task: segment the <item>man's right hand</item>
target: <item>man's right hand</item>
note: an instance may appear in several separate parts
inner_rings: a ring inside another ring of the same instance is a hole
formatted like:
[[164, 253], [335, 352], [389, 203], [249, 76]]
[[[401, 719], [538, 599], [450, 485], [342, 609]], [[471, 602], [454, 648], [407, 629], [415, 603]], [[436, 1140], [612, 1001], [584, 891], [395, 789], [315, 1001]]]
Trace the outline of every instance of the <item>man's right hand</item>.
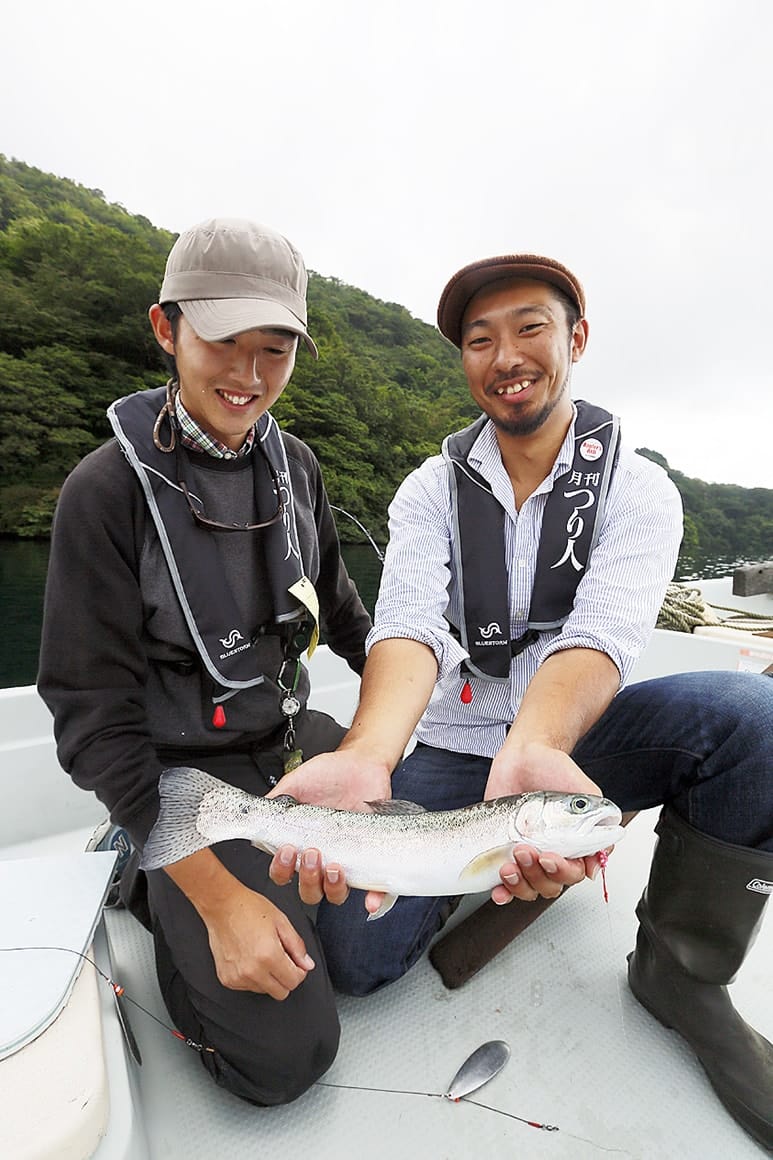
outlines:
[[[368, 802], [391, 798], [391, 780], [388, 765], [362, 756], [353, 748], [318, 755], [284, 776], [266, 796], [277, 797], [285, 793], [307, 803], [361, 812], [370, 810]], [[325, 852], [309, 848], [301, 852], [288, 844], [279, 848], [270, 865], [269, 872], [271, 878], [277, 885], [287, 885], [295, 876], [299, 852], [298, 885], [301, 900], [313, 906], [324, 897], [332, 904], [339, 905], [347, 899], [349, 889], [342, 868], [336, 863], [324, 863]], [[377, 909], [381, 899], [380, 894], [371, 909]]]
[[265, 796], [270, 799], [287, 793], [301, 802], [343, 810], [369, 811], [368, 801], [391, 798], [391, 770], [385, 762], [376, 760], [354, 747], [316, 755], [283, 777]]
[[277, 1000], [284, 1000], [306, 977], [315, 964], [307, 952], [303, 941], [285, 915], [267, 898], [237, 882], [231, 898], [214, 913], [203, 915], [218, 978], [222, 985], [231, 989], [266, 994]]
[[315, 964], [307, 952], [304, 942], [285, 915], [268, 898], [246, 886], [223, 865], [211, 849], [206, 848], [166, 867], [165, 871], [191, 902], [205, 924], [218, 978], [222, 985], [231, 989], [251, 991], [282, 1000], [303, 981]]

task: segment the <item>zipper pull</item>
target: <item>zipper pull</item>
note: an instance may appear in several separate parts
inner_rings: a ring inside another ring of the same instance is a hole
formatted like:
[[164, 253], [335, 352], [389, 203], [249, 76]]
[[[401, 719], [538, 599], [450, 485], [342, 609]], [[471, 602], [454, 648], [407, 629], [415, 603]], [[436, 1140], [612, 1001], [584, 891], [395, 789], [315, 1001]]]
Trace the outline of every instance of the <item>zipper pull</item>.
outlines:
[[472, 689], [468, 679], [465, 682], [460, 695], [460, 701], [465, 704], [470, 704], [472, 700]]
[[222, 705], [218, 704], [214, 710], [212, 718], [212, 724], [215, 728], [220, 729], [226, 725], [226, 716], [225, 711]]

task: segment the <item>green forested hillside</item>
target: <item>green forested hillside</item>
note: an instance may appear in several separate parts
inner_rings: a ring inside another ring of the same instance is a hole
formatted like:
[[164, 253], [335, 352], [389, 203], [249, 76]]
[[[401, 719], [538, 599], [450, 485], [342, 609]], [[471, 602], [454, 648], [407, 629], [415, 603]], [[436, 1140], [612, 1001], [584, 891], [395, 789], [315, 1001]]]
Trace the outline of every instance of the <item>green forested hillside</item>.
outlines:
[[639, 453], [663, 466], [681, 493], [685, 513], [682, 552], [726, 557], [730, 559], [773, 559], [773, 489], [745, 488], [738, 485], [709, 483], [687, 476], [670, 466], [661, 454], [646, 448], [638, 448]]
[[[104, 409], [117, 396], [164, 382], [163, 367], [145, 315], [156, 298], [166, 256], [174, 236], [91, 190], [0, 155], [0, 535], [47, 536], [59, 485], [80, 458], [110, 435]], [[412, 317], [404, 307], [379, 301], [352, 286], [311, 273], [309, 293], [310, 328], [320, 350], [319, 362], [300, 355], [292, 382], [274, 410], [278, 421], [310, 443], [321, 461], [331, 501], [353, 513], [383, 541], [387, 504], [402, 477], [428, 454], [436, 452], [444, 435], [468, 422], [477, 413], [471, 403], [456, 353], [434, 328]], [[682, 494], [687, 514], [685, 546], [693, 551], [773, 558], [773, 490], [706, 484], [668, 468], [657, 452], [643, 452], [666, 466]], [[340, 527], [342, 539], [358, 539], [357, 530], [345, 520]]]
[[[107, 204], [99, 190], [91, 190], [0, 156], [0, 534], [24, 536], [46, 535], [61, 480], [83, 455], [110, 435], [104, 409], [114, 397], [164, 382], [162, 363], [145, 314], [156, 299], [166, 256], [174, 236], [120, 206]], [[310, 327], [321, 354], [318, 363], [301, 355], [291, 384], [274, 411], [285, 427], [301, 435], [320, 456], [331, 501], [349, 510], [382, 539], [385, 534], [385, 510], [398, 483], [409, 470], [437, 448], [444, 434], [475, 416], [456, 354], [437, 332], [398, 305], [381, 302], [341, 282], [311, 274], [309, 296]], [[342, 536], [354, 540], [360, 535], [348, 520], [341, 525]]]

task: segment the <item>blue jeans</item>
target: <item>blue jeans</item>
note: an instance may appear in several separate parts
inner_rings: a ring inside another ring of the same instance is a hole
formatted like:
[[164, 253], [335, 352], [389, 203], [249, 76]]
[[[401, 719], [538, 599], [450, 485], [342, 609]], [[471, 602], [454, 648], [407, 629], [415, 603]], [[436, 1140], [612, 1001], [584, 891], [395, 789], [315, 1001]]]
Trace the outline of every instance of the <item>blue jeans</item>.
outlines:
[[[726, 842], [773, 852], [773, 680], [766, 676], [723, 671], [679, 674], [632, 685], [621, 691], [595, 726], [585, 735], [572, 754], [577, 763], [625, 813], [668, 803], [696, 829]], [[453, 901], [445, 898], [401, 898], [384, 918], [367, 924], [362, 892], [353, 890], [343, 907], [321, 903], [316, 926], [334, 987], [345, 994], [365, 995], [400, 977], [411, 967], [453, 910]], [[394, 772], [392, 796], [415, 801], [430, 809], [453, 809], [482, 799], [492, 759], [419, 745]]]

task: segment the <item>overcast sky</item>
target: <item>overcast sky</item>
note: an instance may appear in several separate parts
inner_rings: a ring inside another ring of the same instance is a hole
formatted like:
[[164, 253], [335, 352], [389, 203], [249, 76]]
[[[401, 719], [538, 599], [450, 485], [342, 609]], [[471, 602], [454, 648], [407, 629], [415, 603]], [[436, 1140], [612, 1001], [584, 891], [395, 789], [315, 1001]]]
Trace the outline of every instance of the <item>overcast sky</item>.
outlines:
[[108, 198], [174, 232], [213, 214], [253, 217], [283, 231], [301, 248], [310, 269], [348, 281], [433, 323], [440, 290], [456, 268], [477, 258], [515, 251], [543, 252], [568, 264], [585, 284], [591, 335], [587, 354], [575, 372], [573, 392], [618, 411], [628, 440], [657, 449], [678, 469], [707, 480], [773, 488], [773, 397], [770, 350], [773, 328], [772, 47], [773, 5], [769, 0], [442, 0], [189, 0], [184, 4], [113, 0], [30, 0], [5, 8], [0, 49], [0, 153], [103, 191]]

